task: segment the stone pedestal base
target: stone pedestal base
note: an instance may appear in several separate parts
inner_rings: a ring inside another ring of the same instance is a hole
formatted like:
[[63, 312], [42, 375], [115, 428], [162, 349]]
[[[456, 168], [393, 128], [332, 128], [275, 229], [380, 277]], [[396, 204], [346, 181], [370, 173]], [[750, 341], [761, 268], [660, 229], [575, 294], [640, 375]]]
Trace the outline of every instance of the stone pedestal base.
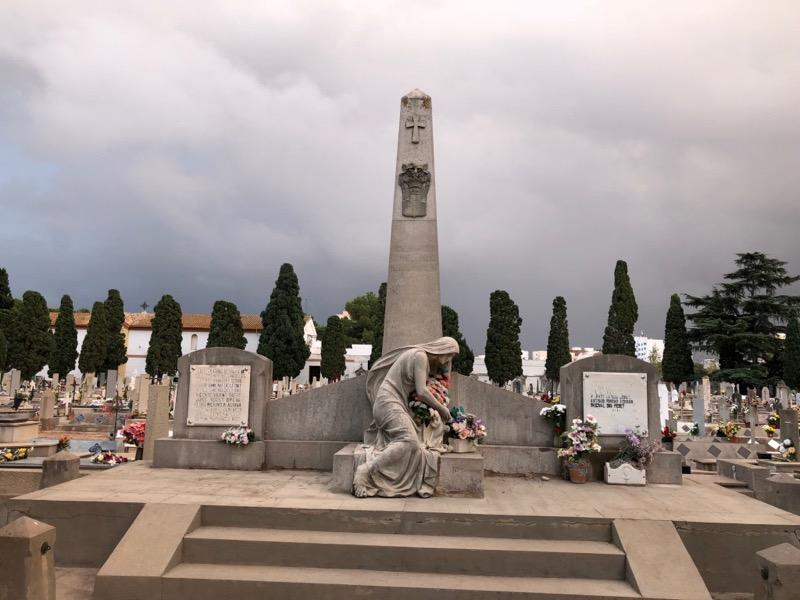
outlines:
[[49, 418], [41, 418], [39, 422], [40, 424], [40, 429], [43, 431], [52, 431], [56, 429], [60, 422], [60, 417], [53, 417]]
[[[439, 462], [439, 478], [436, 488], [436, 495], [483, 498], [484, 457], [478, 452], [459, 454], [450, 453], [442, 455]], [[361, 457], [356, 455], [364, 454], [360, 444], [350, 444], [337, 452], [333, 458], [333, 469], [330, 489], [335, 492], [352, 493], [353, 479], [356, 465]]]
[[153, 467], [241, 470], [262, 470], [265, 460], [266, 447], [264, 441], [255, 441], [243, 447], [232, 446], [216, 440], [201, 440], [166, 438], [154, 439], [155, 445], [153, 463]]
[[673, 451], [664, 451], [655, 453], [653, 462], [647, 467], [647, 482], [655, 484], [671, 484], [682, 485], [682, 457], [680, 453]]
[[26, 442], [36, 437], [39, 431], [39, 424], [35, 421], [23, 421], [19, 422], [12, 422], [0, 423], [0, 446], [6, 442]]

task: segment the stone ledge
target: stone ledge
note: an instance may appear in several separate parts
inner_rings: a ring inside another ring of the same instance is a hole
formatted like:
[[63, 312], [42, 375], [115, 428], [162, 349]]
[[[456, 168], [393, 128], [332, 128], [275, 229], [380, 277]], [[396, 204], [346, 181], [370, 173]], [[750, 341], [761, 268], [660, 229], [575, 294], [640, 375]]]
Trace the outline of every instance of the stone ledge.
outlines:
[[266, 450], [266, 468], [303, 469], [322, 470], [329, 471], [334, 468], [334, 455], [344, 447], [357, 445], [347, 441], [316, 441], [294, 440], [265, 440]]
[[439, 462], [439, 478], [436, 488], [436, 495], [483, 498], [484, 456], [478, 452], [460, 454], [450, 453], [442, 455]]
[[266, 448], [265, 441], [255, 441], [244, 447], [234, 447], [215, 440], [198, 440], [167, 438], [160, 438], [155, 440], [153, 466], [161, 468], [181, 468], [243, 470], [260, 470], [264, 467]]

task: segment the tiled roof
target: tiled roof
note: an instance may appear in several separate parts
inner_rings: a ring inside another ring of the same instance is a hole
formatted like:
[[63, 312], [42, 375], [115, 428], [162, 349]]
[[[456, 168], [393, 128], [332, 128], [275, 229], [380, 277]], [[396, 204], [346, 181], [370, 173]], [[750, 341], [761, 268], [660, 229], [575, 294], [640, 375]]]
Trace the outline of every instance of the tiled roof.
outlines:
[[[197, 330], [202, 331], [210, 329], [211, 316], [207, 314], [182, 314], [182, 326], [184, 330]], [[125, 326], [129, 329], [150, 329], [154, 313], [137, 312], [135, 313], [125, 313]], [[242, 318], [242, 326], [245, 331], [256, 332], [262, 329], [261, 315], [244, 314]], [[75, 312], [76, 328], [86, 328], [90, 320], [90, 313], [83, 313]], [[57, 312], [50, 312], [51, 326], [55, 326]]]

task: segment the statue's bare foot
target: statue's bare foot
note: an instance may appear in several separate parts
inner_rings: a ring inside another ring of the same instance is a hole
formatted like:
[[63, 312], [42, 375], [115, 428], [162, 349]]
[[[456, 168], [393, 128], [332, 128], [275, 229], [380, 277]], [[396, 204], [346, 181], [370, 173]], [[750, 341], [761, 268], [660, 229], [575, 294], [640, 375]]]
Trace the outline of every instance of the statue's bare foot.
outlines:
[[362, 464], [355, 470], [353, 489], [353, 494], [357, 497], [362, 498], [371, 496], [370, 490], [368, 485], [367, 466], [366, 464]]

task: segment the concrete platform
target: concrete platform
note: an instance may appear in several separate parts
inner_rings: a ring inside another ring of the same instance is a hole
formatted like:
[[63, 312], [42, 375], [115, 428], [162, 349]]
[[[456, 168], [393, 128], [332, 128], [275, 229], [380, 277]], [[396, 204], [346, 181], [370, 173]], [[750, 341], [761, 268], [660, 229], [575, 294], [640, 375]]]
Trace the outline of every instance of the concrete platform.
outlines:
[[505, 516], [528, 517], [540, 524], [553, 523], [561, 530], [565, 523], [606, 524], [615, 519], [671, 521], [712, 592], [747, 592], [754, 583], [754, 552], [782, 542], [797, 544], [800, 539], [800, 517], [715, 484], [710, 475], [684, 476], [682, 486], [651, 484], [641, 488], [610, 486], [599, 482], [577, 485], [558, 479], [549, 480], [486, 476], [483, 498], [453, 498], [361, 499], [328, 490], [332, 473], [300, 471], [219, 471], [154, 468], [146, 461], [139, 461], [9, 500], [11, 517], [24, 513], [58, 527], [57, 565], [100, 568], [146, 504], [193, 504], [202, 506], [238, 507], [245, 511], [268, 507], [304, 511], [302, 519], [332, 511], [365, 511], [364, 514], [408, 515], [412, 521], [420, 514], [470, 515], [470, 519]]

